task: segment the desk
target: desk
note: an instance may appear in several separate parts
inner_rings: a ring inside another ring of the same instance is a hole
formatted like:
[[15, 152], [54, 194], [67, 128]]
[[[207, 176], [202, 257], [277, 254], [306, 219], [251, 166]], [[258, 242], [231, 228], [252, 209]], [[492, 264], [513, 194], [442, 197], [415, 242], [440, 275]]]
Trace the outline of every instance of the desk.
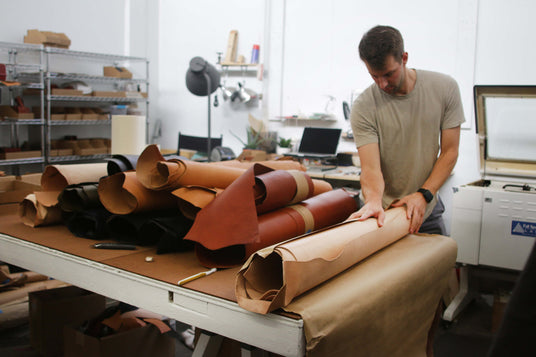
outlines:
[[325, 180], [329, 182], [336, 188], [345, 187], [349, 187], [355, 189], [360, 189], [360, 168], [353, 166], [340, 166], [326, 170], [319, 166], [307, 166], [307, 174], [311, 177], [315, 179], [321, 179]]
[[[448, 237], [409, 235], [296, 299], [281, 312], [263, 315], [250, 312], [237, 305], [234, 294], [235, 278], [238, 268], [222, 270], [179, 287], [177, 281], [206, 269], [199, 264], [193, 252], [171, 253], [156, 256], [154, 247], [139, 247], [135, 252], [91, 249], [94, 240], [75, 237], [62, 225], [34, 228], [23, 225], [14, 211], [16, 205], [0, 205], [0, 260], [44, 274], [80, 287], [133, 305], [264, 350], [287, 356], [303, 356], [307, 348], [311, 356], [424, 356], [428, 332], [438, 302], [447, 284], [448, 273], [454, 265], [456, 250], [454, 241]], [[145, 262], [146, 256], [154, 256], [154, 262]], [[345, 306], [345, 313], [341, 314], [340, 306]], [[195, 356], [201, 355], [196, 346]], [[322, 326], [327, 326], [329, 331], [324, 331]]]
[[[18, 217], [0, 206], [0, 220], [0, 260], [24, 268], [35, 271], [97, 293], [168, 317], [197, 327], [268, 351], [287, 356], [302, 356], [305, 352], [305, 345], [302, 319], [296, 316], [276, 314], [261, 315], [244, 310], [234, 301], [234, 278], [238, 268], [219, 271], [207, 277], [180, 287], [175, 283], [181, 279], [207, 269], [198, 265], [193, 252], [161, 255], [156, 255], [154, 248], [139, 248], [135, 251], [106, 251], [89, 248], [95, 241], [72, 236], [63, 226], [32, 228], [24, 226], [18, 221]], [[146, 264], [144, 258], [149, 255], [155, 257], [155, 262]], [[163, 265], [167, 266], [165, 274], [155, 273]], [[26, 239], [16, 238], [18, 234]]]

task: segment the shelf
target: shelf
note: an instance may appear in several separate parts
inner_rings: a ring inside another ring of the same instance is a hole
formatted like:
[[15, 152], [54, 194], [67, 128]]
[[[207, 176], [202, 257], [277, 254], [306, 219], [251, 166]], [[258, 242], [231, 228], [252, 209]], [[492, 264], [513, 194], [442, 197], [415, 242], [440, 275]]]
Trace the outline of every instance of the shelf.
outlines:
[[98, 159], [103, 159], [111, 157], [111, 155], [109, 154], [98, 154], [96, 155], [84, 155], [58, 156], [53, 156], [49, 157], [48, 161], [51, 162], [60, 162], [73, 161], [77, 161], [90, 160], [90, 161]]
[[[35, 158], [13, 159], [0, 161], [0, 165], [13, 165], [13, 171], [19, 172], [17, 165], [40, 163], [47, 165], [51, 163], [66, 162], [84, 162], [101, 161], [111, 154], [52, 156], [51, 139], [57, 131], [67, 128], [76, 132], [87, 132], [90, 126], [99, 126], [99, 131], [107, 134], [96, 134], [108, 137], [108, 128], [111, 128], [111, 118], [107, 115], [105, 119], [59, 120], [52, 120], [53, 107], [94, 107], [106, 112], [111, 106], [119, 104], [130, 105], [141, 103], [145, 113], [149, 113], [149, 61], [142, 57], [77, 51], [40, 45], [19, 43], [0, 42], [0, 63], [6, 63], [7, 79], [17, 83], [16, 89], [21, 92], [24, 99], [29, 99], [32, 106], [40, 109], [39, 119], [0, 118], [0, 128], [4, 127], [2, 135], [11, 134], [10, 140], [18, 145], [19, 133], [21, 127], [26, 131], [34, 146], [40, 145], [42, 156]], [[93, 94], [102, 96], [80, 95], [70, 95], [76, 92], [53, 92], [52, 88], [70, 81], [79, 81], [88, 83], [94, 90]], [[103, 76], [103, 66], [117, 66], [130, 68], [137, 78], [120, 78]], [[134, 87], [136, 91], [125, 91]], [[112, 97], [107, 94], [119, 96]], [[63, 93], [68, 95], [57, 95]]]
[[83, 80], [90, 81], [113, 82], [113, 83], [117, 82], [140, 83], [140, 84], [147, 83], [147, 80], [143, 79], [133, 79], [110, 77], [98, 76], [82, 74], [70, 73], [59, 73], [51, 72], [47, 74], [46, 78], [49, 78], [53, 80]]
[[41, 51], [44, 47], [41, 45], [36, 44], [16, 43], [12, 43], [0, 41], [0, 50], [9, 51], [17, 50], [20, 51], [28, 51], [32, 52]]
[[112, 121], [108, 119], [104, 120], [89, 120], [83, 119], [81, 120], [62, 120], [52, 121], [51, 120], [50, 125], [54, 126], [71, 125], [110, 125]]
[[0, 125], [10, 125], [8, 126], [15, 125], [43, 125], [45, 120], [41, 119], [27, 119], [7, 118], [3, 119], [5, 120], [0, 120]]
[[75, 51], [71, 50], [58, 48], [47, 47], [44, 49], [46, 53], [53, 54], [69, 56], [88, 58], [103, 60], [108, 61], [137, 61], [148, 62], [146, 58], [129, 56], [118, 55], [97, 53], [79, 51]]
[[104, 97], [82, 96], [64, 96], [50, 95], [47, 99], [51, 101], [62, 102], [90, 102], [113, 103], [127, 103], [138, 102], [143, 101], [144, 103], [148, 99], [144, 97]]
[[13, 165], [34, 164], [39, 164], [44, 163], [44, 158], [42, 157], [36, 157], [34, 158], [17, 159], [5, 160], [0, 160], [0, 166]]

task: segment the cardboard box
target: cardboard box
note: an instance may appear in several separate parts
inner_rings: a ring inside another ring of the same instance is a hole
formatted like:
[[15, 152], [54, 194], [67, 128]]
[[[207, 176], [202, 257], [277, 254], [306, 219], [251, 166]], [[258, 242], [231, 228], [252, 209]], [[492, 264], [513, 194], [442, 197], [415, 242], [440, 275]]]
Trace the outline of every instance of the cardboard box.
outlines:
[[68, 49], [72, 41], [63, 33], [58, 33], [47, 31], [40, 31], [36, 29], [29, 29], [24, 37], [24, 43], [41, 44], [46, 46], [64, 48]]
[[64, 344], [63, 337], [63, 328], [67, 325], [80, 325], [85, 321], [93, 318], [99, 315], [105, 308], [105, 297], [79, 288], [74, 286], [69, 286], [55, 289], [33, 292], [29, 294], [30, 332], [31, 345], [42, 355], [47, 356], [56, 356], [62, 354]]
[[51, 93], [52, 95], [63, 96], [83, 96], [83, 92], [80, 90], [71, 89], [57, 88], [53, 88], [51, 89]]
[[238, 156], [237, 160], [242, 161], [251, 161], [249, 162], [263, 161], [267, 159], [267, 155], [266, 151], [261, 150], [249, 149], [243, 149], [242, 153]]
[[[23, 181], [21, 177], [11, 176], [7, 176], [3, 177], [0, 177], [0, 204], [15, 203], [19, 203], [29, 194], [41, 190], [41, 185], [38, 183], [36, 183], [32, 176], [31, 180], [27, 181]], [[40, 183], [40, 173], [39, 176], [39, 181]]]
[[16, 150], [18, 151], [12, 151], [0, 152], [0, 159], [5, 160], [13, 160], [27, 158], [31, 158], [38, 157], [42, 156], [40, 150], [36, 150], [24, 151]]
[[34, 119], [34, 113], [30, 112], [24, 112], [20, 113], [16, 111], [13, 107], [3, 105], [5, 106], [0, 106], [0, 117], [12, 118], [21, 119]]
[[124, 67], [109, 66], [105, 66], [103, 69], [103, 74], [105, 77], [109, 77], [124, 78], [130, 79], [132, 78], [132, 74], [129, 70]]
[[132, 329], [128, 331], [117, 333], [106, 337], [98, 338], [86, 335], [70, 326], [64, 327], [64, 357], [105, 357], [128, 356], [150, 357], [154, 356], [165, 357], [173, 357], [175, 354], [175, 342], [173, 338], [160, 332], [155, 326], [148, 324], [146, 326]]
[[125, 98], [126, 96], [126, 92], [122, 91], [93, 91], [92, 94], [92, 96], [97, 97], [116, 97]]

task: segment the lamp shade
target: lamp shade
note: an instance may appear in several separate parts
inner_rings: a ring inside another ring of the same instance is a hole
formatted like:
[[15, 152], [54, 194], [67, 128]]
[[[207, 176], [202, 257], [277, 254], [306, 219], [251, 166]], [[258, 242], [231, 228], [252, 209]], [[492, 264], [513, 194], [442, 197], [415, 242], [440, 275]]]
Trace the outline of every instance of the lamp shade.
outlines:
[[[186, 86], [191, 93], [198, 96], [206, 96], [211, 94], [219, 88], [220, 84], [220, 74], [217, 69], [201, 57], [193, 57], [190, 62], [189, 68], [186, 74]], [[210, 79], [210, 91], [208, 94], [207, 75]]]

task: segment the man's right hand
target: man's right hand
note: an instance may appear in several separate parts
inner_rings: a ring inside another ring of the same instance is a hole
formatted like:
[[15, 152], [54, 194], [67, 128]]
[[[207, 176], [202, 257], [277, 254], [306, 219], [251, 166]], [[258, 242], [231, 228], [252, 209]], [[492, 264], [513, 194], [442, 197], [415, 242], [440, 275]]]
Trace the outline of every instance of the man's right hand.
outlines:
[[376, 217], [377, 219], [378, 226], [381, 227], [383, 226], [385, 218], [385, 212], [381, 204], [382, 203], [375, 203], [369, 202], [371, 203], [366, 203], [363, 207], [349, 216], [348, 219], [357, 219], [361, 221], [367, 219], [371, 217]]

